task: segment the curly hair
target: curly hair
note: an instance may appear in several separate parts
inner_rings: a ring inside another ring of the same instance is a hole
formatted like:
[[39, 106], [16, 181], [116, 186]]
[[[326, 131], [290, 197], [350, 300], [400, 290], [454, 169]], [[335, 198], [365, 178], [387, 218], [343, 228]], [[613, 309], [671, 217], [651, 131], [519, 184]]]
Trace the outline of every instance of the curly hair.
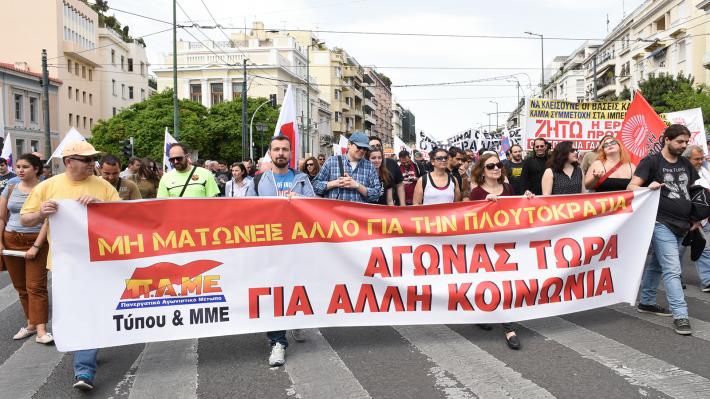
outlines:
[[[569, 154], [573, 152], [574, 146], [572, 141], [562, 141], [556, 145], [549, 160], [547, 166], [556, 172], [562, 172], [569, 158]], [[578, 165], [578, 161], [571, 164], [575, 167], [579, 166]]]
[[[488, 152], [483, 154], [475, 164], [471, 173], [472, 178], [478, 185], [482, 185], [485, 181], [484, 172], [486, 161], [491, 158], [496, 158], [500, 163], [500, 158], [497, 154]], [[501, 175], [497, 181], [501, 184], [505, 183], [506, 172], [505, 165], [501, 169]]]

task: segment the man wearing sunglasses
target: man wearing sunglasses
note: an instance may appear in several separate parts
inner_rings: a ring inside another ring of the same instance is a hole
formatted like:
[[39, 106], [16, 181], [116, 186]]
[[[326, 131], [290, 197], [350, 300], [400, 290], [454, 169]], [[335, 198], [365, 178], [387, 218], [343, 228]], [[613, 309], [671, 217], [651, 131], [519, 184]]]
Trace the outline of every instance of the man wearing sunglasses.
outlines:
[[[63, 162], [66, 169], [64, 173], [54, 176], [39, 183], [30, 193], [20, 212], [22, 225], [27, 227], [39, 225], [49, 216], [57, 212], [59, 205], [55, 200], [64, 199], [73, 199], [84, 205], [96, 202], [120, 200], [119, 194], [110, 183], [94, 174], [96, 157], [99, 153], [92, 145], [85, 141], [74, 141], [67, 144], [62, 153]], [[93, 382], [97, 365], [96, 360], [98, 349], [91, 349], [74, 352], [74, 388], [85, 391], [93, 389]], [[47, 261], [47, 268], [51, 269], [51, 255]]]
[[542, 195], [542, 178], [544, 173], [547, 168], [547, 164], [549, 147], [547, 141], [543, 138], [538, 138], [534, 140], [533, 147], [533, 154], [524, 160], [523, 168], [521, 173], [522, 189], [523, 191], [529, 191], [536, 195]]
[[328, 158], [313, 183], [316, 194], [328, 198], [354, 202], [375, 203], [379, 200], [381, 185], [378, 174], [373, 165], [365, 156], [369, 149], [369, 139], [363, 132], [355, 132], [349, 137], [348, 150], [345, 156], [340, 155]]
[[174, 169], [164, 175], [160, 180], [157, 194], [157, 198], [177, 198], [181, 197], [192, 198], [205, 198], [217, 196], [220, 192], [213, 174], [207, 169], [191, 165], [188, 158], [188, 151], [185, 145], [179, 143], [171, 144], [168, 155], [168, 159]]

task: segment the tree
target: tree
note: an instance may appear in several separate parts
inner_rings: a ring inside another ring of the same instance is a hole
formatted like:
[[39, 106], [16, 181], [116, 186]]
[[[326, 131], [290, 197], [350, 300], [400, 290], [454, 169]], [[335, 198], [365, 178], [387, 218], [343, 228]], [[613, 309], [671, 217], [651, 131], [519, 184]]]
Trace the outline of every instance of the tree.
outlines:
[[[241, 159], [242, 150], [241, 139], [242, 124], [241, 111], [241, 98], [231, 101], [227, 101], [212, 106], [204, 125], [205, 130], [214, 139], [206, 151], [210, 158], [233, 160]], [[272, 135], [278, 118], [279, 112], [278, 108], [273, 108], [268, 104], [261, 107], [254, 120], [253, 140], [257, 149], [262, 147], [265, 139]], [[265, 98], [247, 98], [247, 104], [248, 124], [260, 104], [269, 101]], [[262, 135], [255, 128], [260, 123], [267, 126], [267, 132]], [[261, 150], [254, 153], [261, 155]], [[249, 148], [245, 152], [249, 154]], [[246, 130], [249, 131], [249, 125]]]
[[388, 89], [391, 89], [392, 82], [390, 78], [384, 74], [376, 71], [377, 76], [380, 78]]
[[[120, 156], [119, 142], [130, 137], [134, 137], [134, 151], [136, 156], [149, 157], [153, 159], [162, 160], [165, 126], [172, 132], [173, 120], [173, 110], [172, 89], [168, 89], [156, 94], [143, 101], [132, 105], [108, 120], [100, 120], [93, 128], [91, 142], [98, 150]], [[192, 148], [199, 149], [208, 147], [212, 139], [203, 127], [209, 111], [201, 104], [190, 100], [180, 100], [180, 141], [185, 143]]]
[[620, 92], [618, 99], [621, 100], [627, 101], [631, 100], [631, 92], [629, 88], [625, 86], [624, 85], [624, 89]]
[[666, 98], [667, 95], [674, 92], [678, 93], [682, 92], [687, 93], [693, 92], [693, 86], [694, 80], [690, 75], [686, 76], [680, 73], [675, 77], [668, 74], [663, 73], [658, 75], [650, 74], [648, 78], [639, 83], [639, 88], [643, 96], [658, 113], [676, 111], [672, 109]]

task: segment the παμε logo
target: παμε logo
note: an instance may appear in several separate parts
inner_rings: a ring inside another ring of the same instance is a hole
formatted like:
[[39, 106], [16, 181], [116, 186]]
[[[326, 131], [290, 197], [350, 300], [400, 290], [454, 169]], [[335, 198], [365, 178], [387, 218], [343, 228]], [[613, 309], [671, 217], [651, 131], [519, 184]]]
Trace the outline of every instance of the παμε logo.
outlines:
[[221, 262], [210, 260], [196, 260], [181, 266], [170, 262], [161, 262], [142, 268], [136, 268], [130, 277], [125, 282], [125, 287], [116, 310], [155, 307], [211, 303], [216, 302], [226, 302], [225, 298], [219, 285], [221, 276], [217, 274], [206, 275], [207, 272], [221, 265]]

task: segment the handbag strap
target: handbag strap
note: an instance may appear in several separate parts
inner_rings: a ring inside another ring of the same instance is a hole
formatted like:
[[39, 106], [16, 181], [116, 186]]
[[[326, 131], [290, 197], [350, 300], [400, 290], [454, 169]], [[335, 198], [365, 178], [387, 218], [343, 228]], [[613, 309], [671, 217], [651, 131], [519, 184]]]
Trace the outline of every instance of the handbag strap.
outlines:
[[618, 162], [615, 166], [608, 170], [598, 181], [595, 185], [594, 188], [595, 190], [599, 188], [604, 181], [606, 181], [609, 177], [612, 174], [621, 167], [622, 163], [623, 162]]
[[186, 181], [179, 195], [179, 197], [182, 197], [185, 192], [188, 185], [197, 168], [198, 167], [194, 166], [193, 167], [189, 175], [188, 176]]

